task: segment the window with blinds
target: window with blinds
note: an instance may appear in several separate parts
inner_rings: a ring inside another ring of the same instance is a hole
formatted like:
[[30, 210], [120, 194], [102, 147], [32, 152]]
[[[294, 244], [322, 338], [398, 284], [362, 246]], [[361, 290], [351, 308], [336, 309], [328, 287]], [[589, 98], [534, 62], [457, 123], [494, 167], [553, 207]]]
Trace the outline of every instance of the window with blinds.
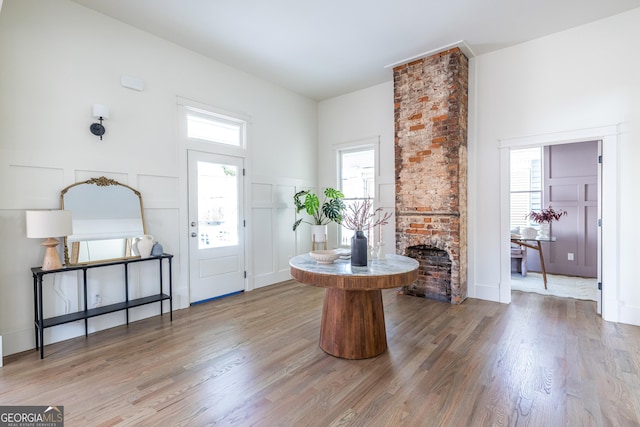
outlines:
[[542, 206], [542, 147], [511, 150], [510, 161], [511, 168], [510, 173], [510, 218], [511, 228], [535, 225], [527, 216], [532, 210], [540, 210]]
[[[349, 206], [356, 202], [360, 202], [368, 198], [375, 199], [375, 149], [372, 145], [340, 150], [338, 153], [340, 190], [345, 194], [345, 205]], [[345, 246], [349, 246], [354, 232], [343, 227], [339, 227], [339, 237], [340, 245]]]

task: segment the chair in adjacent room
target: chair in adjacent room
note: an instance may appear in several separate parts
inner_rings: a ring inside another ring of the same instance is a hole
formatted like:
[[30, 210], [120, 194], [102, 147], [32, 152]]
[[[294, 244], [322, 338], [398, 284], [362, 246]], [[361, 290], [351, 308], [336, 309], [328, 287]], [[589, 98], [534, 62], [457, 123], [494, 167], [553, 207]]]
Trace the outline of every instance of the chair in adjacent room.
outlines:
[[511, 273], [520, 273], [523, 277], [527, 275], [527, 248], [523, 246], [516, 244], [511, 243]]

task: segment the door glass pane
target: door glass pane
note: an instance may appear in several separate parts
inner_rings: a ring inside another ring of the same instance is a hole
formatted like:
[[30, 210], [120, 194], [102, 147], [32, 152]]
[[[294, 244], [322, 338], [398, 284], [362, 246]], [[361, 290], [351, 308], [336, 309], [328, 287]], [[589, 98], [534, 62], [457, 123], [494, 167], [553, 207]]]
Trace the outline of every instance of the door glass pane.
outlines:
[[199, 249], [203, 249], [238, 245], [238, 170], [237, 166], [198, 161], [197, 165], [198, 177], [198, 191]]

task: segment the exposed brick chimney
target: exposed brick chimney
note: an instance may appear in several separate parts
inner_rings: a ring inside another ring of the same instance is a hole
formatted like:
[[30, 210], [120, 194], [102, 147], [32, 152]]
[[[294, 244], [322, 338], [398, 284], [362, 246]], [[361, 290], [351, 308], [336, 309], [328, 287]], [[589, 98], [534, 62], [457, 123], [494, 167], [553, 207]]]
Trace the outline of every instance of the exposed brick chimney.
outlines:
[[467, 179], [468, 60], [458, 48], [450, 50], [394, 68], [395, 160], [396, 182], [396, 253], [414, 257], [420, 262], [420, 277], [413, 285], [404, 288], [404, 293], [458, 303], [467, 298], [467, 199], [466, 195]]

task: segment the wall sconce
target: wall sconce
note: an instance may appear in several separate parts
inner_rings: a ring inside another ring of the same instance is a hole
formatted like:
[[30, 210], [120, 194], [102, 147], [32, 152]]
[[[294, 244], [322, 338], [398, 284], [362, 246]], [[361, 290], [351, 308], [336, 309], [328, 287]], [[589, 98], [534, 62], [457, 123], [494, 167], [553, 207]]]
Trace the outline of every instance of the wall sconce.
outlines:
[[100, 137], [100, 140], [102, 140], [102, 136], [105, 134], [105, 129], [102, 123], [104, 119], [105, 120], [109, 118], [109, 110], [108, 106], [100, 104], [93, 104], [93, 117], [98, 118], [100, 123], [92, 123], [90, 127], [91, 133], [95, 135]]
[[45, 238], [41, 244], [46, 248], [42, 266], [42, 270], [48, 271], [62, 268], [60, 257], [56, 248], [60, 242], [54, 237], [67, 236], [72, 234], [72, 212], [65, 210], [46, 210], [44, 211], [26, 211], [26, 230], [28, 238]]

